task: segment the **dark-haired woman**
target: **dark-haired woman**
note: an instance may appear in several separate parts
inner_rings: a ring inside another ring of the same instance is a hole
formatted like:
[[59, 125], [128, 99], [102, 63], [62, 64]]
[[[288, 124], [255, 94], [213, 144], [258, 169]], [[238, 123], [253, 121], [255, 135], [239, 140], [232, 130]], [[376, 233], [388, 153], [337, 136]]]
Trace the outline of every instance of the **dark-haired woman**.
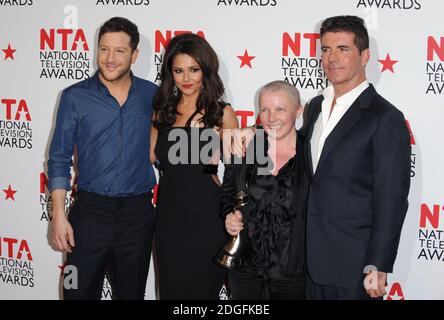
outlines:
[[204, 137], [213, 131], [219, 135], [211, 135], [219, 146], [222, 129], [238, 128], [237, 118], [231, 106], [223, 102], [224, 87], [218, 73], [219, 64], [216, 54], [206, 40], [194, 34], [183, 34], [173, 38], [166, 47], [161, 73], [161, 85], [155, 98], [154, 106], [155, 112], [152, 133], [152, 147], [151, 160], [157, 163], [161, 174], [157, 207], [157, 220], [155, 232], [155, 252], [158, 269], [160, 299], [218, 299], [224, 284], [225, 272], [213, 262], [213, 257], [226, 239], [224, 223], [219, 214], [221, 190], [217, 175], [217, 154], [213, 148], [207, 155], [214, 158], [212, 163], [202, 157], [207, 143]]

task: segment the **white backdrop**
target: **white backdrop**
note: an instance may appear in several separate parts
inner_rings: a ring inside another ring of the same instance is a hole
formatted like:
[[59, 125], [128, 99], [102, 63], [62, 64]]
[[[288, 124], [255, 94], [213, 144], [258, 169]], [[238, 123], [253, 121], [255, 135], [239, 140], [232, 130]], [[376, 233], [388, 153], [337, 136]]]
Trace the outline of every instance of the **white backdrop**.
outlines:
[[[226, 100], [231, 102], [243, 125], [251, 124], [256, 120], [255, 107], [257, 89], [270, 80], [284, 79], [299, 87], [304, 103], [323, 89], [326, 82], [319, 63], [319, 27], [322, 20], [329, 16], [344, 14], [359, 15], [366, 20], [371, 38], [371, 60], [368, 66], [368, 78], [382, 95], [404, 112], [412, 132], [412, 180], [409, 209], [404, 226], [394, 273], [389, 279], [387, 299], [444, 299], [444, 248], [443, 225], [444, 201], [444, 151], [440, 142], [444, 113], [444, 102], [442, 96], [444, 84], [444, 31], [442, 25], [444, 2], [433, 0], [310, 0], [224, 0], [0, 0], [0, 299], [59, 299], [62, 255], [49, 247], [47, 237], [50, 212], [50, 201], [45, 184], [48, 146], [54, 125], [54, 117], [61, 90], [94, 73], [98, 26], [115, 15], [127, 17], [138, 25], [141, 35], [140, 56], [132, 71], [140, 77], [156, 81], [165, 41], [179, 31], [201, 32], [218, 53], [221, 64], [220, 72], [226, 87]], [[146, 299], [154, 299], [154, 277], [151, 266], [147, 289]], [[105, 286], [104, 295], [109, 296], [109, 289]]]

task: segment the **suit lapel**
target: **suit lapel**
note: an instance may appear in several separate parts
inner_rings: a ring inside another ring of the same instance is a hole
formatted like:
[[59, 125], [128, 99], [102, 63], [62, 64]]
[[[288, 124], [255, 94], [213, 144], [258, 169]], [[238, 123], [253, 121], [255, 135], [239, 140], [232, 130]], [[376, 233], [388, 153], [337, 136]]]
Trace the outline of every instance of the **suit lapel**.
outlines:
[[320, 114], [323, 97], [322, 98], [317, 104], [313, 106], [314, 109], [313, 114], [308, 125], [308, 128], [306, 133], [305, 146], [305, 152], [306, 166], [308, 173], [309, 177], [312, 178], [314, 174], [313, 170], [313, 166], [311, 148], [311, 141], [310, 141], [313, 133], [314, 127], [315, 124]]
[[326, 140], [319, 160], [318, 167], [321, 167], [327, 158], [348, 131], [356, 125], [358, 121], [362, 118], [362, 109], [367, 108], [376, 93], [374, 88], [371, 84], [354, 102], [350, 107], [345, 113], [338, 123], [329, 135]]

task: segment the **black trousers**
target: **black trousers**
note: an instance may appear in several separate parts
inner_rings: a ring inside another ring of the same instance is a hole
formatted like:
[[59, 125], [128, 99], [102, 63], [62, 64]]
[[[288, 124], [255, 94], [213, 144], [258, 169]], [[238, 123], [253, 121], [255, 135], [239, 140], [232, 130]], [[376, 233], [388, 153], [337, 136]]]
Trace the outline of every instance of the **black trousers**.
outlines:
[[68, 219], [73, 228], [75, 243], [72, 253], [67, 253], [67, 265], [76, 267], [77, 273], [77, 289], [64, 285], [64, 299], [100, 299], [105, 272], [109, 272], [113, 294], [116, 299], [143, 299], [150, 262], [155, 215], [151, 200], [151, 194], [146, 193], [141, 195], [125, 197], [108, 197], [84, 191], [79, 189], [76, 201], [70, 212]]
[[306, 290], [305, 285], [305, 275], [296, 276], [290, 279], [283, 280], [271, 279], [266, 280], [263, 278], [255, 275], [251, 272], [245, 271], [229, 271], [229, 286], [231, 290], [232, 300], [301, 300], [305, 299]]
[[[363, 285], [358, 288], [351, 288], [339, 287], [324, 285], [319, 284], [313, 281], [309, 275], [307, 275], [307, 299], [310, 300], [382, 300], [382, 298], [371, 298], [367, 293]], [[364, 282], [364, 276], [362, 280]]]

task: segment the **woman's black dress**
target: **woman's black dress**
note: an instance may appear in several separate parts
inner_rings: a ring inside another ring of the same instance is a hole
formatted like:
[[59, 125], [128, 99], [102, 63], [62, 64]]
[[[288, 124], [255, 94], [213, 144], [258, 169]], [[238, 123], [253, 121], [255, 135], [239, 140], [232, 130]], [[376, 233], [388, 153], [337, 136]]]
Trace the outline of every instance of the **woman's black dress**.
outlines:
[[[157, 159], [160, 163], [161, 173], [157, 206], [157, 221], [155, 231], [155, 255], [157, 259], [160, 299], [218, 299], [225, 280], [225, 270], [217, 266], [213, 260], [219, 249], [227, 240], [223, 219], [220, 214], [220, 205], [221, 187], [214, 182], [211, 174], [217, 172], [217, 167], [205, 165], [201, 163], [193, 164], [171, 163], [168, 155], [170, 149], [173, 145], [177, 147], [176, 141], [169, 141], [168, 136], [173, 129], [179, 134], [183, 149], [179, 151], [173, 147], [177, 156], [181, 152], [187, 152], [188, 162], [192, 152], [196, 153], [196, 148], [191, 146], [191, 136], [195, 137], [201, 133], [203, 129], [199, 128], [174, 128], [159, 130], [155, 151]], [[201, 142], [197, 145], [199, 153], [206, 142]]]

